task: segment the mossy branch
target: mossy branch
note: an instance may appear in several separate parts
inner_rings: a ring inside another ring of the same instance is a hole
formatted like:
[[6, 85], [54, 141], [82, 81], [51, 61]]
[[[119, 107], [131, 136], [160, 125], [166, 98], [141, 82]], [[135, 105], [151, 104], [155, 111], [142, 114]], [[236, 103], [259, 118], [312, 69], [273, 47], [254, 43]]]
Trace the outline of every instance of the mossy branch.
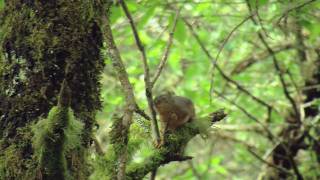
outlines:
[[[123, 129], [121, 134], [124, 140], [129, 138], [129, 131], [132, 121], [133, 114], [136, 109], [135, 94], [134, 96], [133, 88], [129, 80], [128, 74], [119, 52], [119, 51], [114, 40], [109, 20], [107, 14], [103, 14], [100, 20], [101, 25], [104, 39], [106, 44], [107, 53], [117, 74], [119, 80], [121, 84], [122, 88], [124, 92], [126, 102], [123, 115], [121, 119], [121, 128]], [[125, 178], [125, 172], [127, 161], [127, 141], [123, 141], [125, 142], [121, 144], [121, 149], [119, 149], [121, 153], [118, 157], [117, 172], [117, 179], [121, 180]], [[110, 3], [106, 3], [104, 12], [108, 12], [108, 8], [110, 7]]]
[[152, 155], [141, 163], [129, 164], [127, 169], [126, 174], [127, 179], [141, 179], [154, 169], [156, 169], [162, 165], [167, 164], [173, 161], [183, 161], [191, 159], [192, 157], [183, 155], [183, 152], [188, 142], [197, 135], [201, 133], [205, 130], [209, 128], [212, 124], [221, 120], [228, 115], [222, 110], [218, 110], [213, 113], [209, 116], [204, 118], [198, 119], [179, 128], [175, 132], [167, 133], [165, 136], [165, 141], [163, 146], [159, 149], [155, 149]]

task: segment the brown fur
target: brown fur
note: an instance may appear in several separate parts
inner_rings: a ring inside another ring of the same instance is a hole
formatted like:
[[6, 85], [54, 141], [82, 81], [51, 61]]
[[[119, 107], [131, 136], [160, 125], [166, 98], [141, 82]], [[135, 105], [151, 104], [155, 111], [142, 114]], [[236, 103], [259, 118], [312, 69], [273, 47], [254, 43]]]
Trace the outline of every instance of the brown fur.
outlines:
[[170, 130], [174, 130], [179, 127], [188, 122], [192, 121], [195, 117], [195, 110], [193, 102], [189, 99], [185, 97], [177, 96], [170, 94], [166, 94], [156, 97], [154, 101], [156, 109], [160, 117], [160, 120], [164, 129], [165, 130], [169, 129]]

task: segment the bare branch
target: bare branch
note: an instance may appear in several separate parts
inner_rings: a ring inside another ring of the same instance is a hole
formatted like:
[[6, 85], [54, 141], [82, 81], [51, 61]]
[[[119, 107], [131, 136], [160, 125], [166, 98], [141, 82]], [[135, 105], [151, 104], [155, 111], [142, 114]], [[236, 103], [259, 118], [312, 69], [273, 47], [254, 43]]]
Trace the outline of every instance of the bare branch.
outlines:
[[155, 180], [157, 172], [157, 168], [153, 170], [152, 171], [150, 176], [150, 180]]
[[[252, 55], [242, 60], [237, 64], [236, 64], [234, 69], [233, 69], [231, 73], [232, 75], [241, 73], [254, 64], [261, 61], [265, 59], [270, 55], [268, 51], [264, 51], [257, 54]], [[292, 44], [283, 44], [285, 45], [281, 45], [273, 47], [275, 53], [279, 53], [285, 50], [288, 50], [294, 47]]]
[[213, 71], [214, 71], [215, 66], [217, 63], [219, 57], [224, 47], [227, 43], [230, 38], [236, 30], [240, 27], [247, 21], [252, 17], [255, 15], [253, 14], [250, 15], [245, 18], [237, 25], [233, 28], [227, 36], [222, 43], [222, 44], [219, 49], [217, 54], [213, 62], [212, 72]]
[[256, 153], [250, 148], [247, 148], [248, 152], [250, 152], [252, 155], [263, 163], [278, 170], [287, 174], [291, 175], [292, 173], [284, 168], [283, 168], [280, 166], [278, 166], [265, 160]]
[[215, 90], [214, 89], [214, 93], [218, 94], [217, 95], [225, 100], [235, 106], [244, 113], [244, 114], [257, 123], [265, 130], [267, 134], [269, 139], [272, 141], [276, 140], [275, 139], [275, 136], [273, 134], [266, 125], [262, 123], [262, 122], [257, 119], [259, 118], [257, 118], [242, 107], [240, 106], [236, 103], [231, 100], [230, 100], [224, 96], [224, 95], [219, 92]]
[[[118, 78], [120, 82], [125, 95], [126, 102], [125, 107], [124, 114], [122, 120], [122, 124], [124, 128], [128, 130], [129, 129], [132, 122], [132, 117], [136, 106], [135, 97], [133, 91], [133, 89], [128, 77], [125, 67], [123, 63], [118, 49], [115, 44], [111, 29], [107, 15], [104, 14], [101, 19], [103, 34], [106, 43], [108, 56], [109, 56], [112, 62], [112, 64], [114, 68], [117, 73]], [[117, 175], [118, 179], [124, 179], [125, 172], [127, 159], [127, 144], [125, 144], [121, 150], [122, 152], [120, 156], [118, 159], [119, 163], [118, 168], [118, 173]], [[125, 135], [128, 136], [128, 134]]]
[[[285, 95], [291, 104], [294, 110], [295, 115], [293, 118], [299, 123], [301, 122], [299, 110], [296, 103], [292, 97], [291, 96], [286, 83], [284, 77], [283, 73], [278, 62], [278, 60], [273, 49], [270, 47], [263, 35], [259, 30], [258, 32], [258, 36], [262, 43], [268, 51], [272, 56], [273, 62], [275, 68], [278, 73], [279, 78]], [[296, 176], [299, 180], [303, 179], [303, 177], [300, 172], [293, 157], [292, 153], [285, 143], [281, 142], [279, 146], [280, 147], [284, 149], [287, 155], [287, 157], [293, 169]], [[251, 8], [250, 10], [250, 5], [248, 0], [246, 0], [248, 7], [249, 12], [252, 13]], [[257, 23], [255, 19], [253, 18], [251, 18], [252, 22], [256, 25], [257, 25]]]
[[292, 173], [286, 169], [276, 165], [267, 161], [262, 157], [257, 154], [253, 149], [257, 149], [258, 148], [253, 145], [241, 140], [227, 134], [223, 133], [219, 133], [216, 135], [220, 138], [221, 138], [233, 141], [233, 142], [238, 143], [244, 146], [245, 146], [249, 153], [250, 153], [256, 158], [263, 163], [278, 170], [287, 174], [292, 175]]
[[[271, 109], [273, 109], [272, 106], [252, 94], [242, 86], [238, 83], [226, 75], [219, 66], [217, 63], [216, 66], [217, 69], [224, 79], [236, 86], [238, 89], [246, 94], [254, 100], [260, 104], [268, 108], [268, 110]], [[213, 62], [215, 61], [214, 59], [201, 40], [197, 34], [194, 30], [191, 24], [185, 19], [183, 19], [185, 23], [188, 27], [191, 33], [196, 40], [199, 45], [209, 59]], [[212, 87], [210, 92], [212, 92]]]
[[234, 135], [233, 137], [232, 134], [230, 133], [223, 133], [219, 132], [214, 135], [220, 140], [227, 140], [231, 141], [235, 143], [238, 143], [246, 147], [247, 148], [258, 150], [258, 148], [253, 144], [248, 143], [250, 142], [244, 141], [235, 137], [234, 136], [236, 136], [237, 135], [233, 134]]
[[316, 2], [316, 0], [309, 0], [311, 1], [307, 1], [294, 7], [287, 9], [278, 20], [277, 23], [278, 25], [284, 17], [285, 17], [291, 12], [298, 9], [302, 8], [307, 5], [311, 3]]
[[144, 69], [144, 78], [146, 90], [145, 89], [149, 108], [151, 112], [152, 117], [151, 122], [152, 127], [152, 131], [155, 137], [154, 137], [156, 142], [160, 142], [160, 135], [158, 126], [156, 118], [156, 112], [154, 107], [152, 91], [152, 85], [150, 79], [150, 75], [148, 63], [145, 50], [143, 45], [141, 41], [137, 30], [132, 17], [126, 4], [123, 0], [119, 0], [119, 2], [125, 13], [128, 19], [135, 38], [136, 44], [142, 56], [143, 65]]
[[147, 114], [137, 105], [136, 106], [135, 112], [147, 120], [151, 121], [151, 117]]
[[258, 35], [260, 39], [264, 45], [271, 55], [273, 60], [274, 66], [276, 70], [278, 73], [281, 84], [283, 88], [284, 93], [287, 99], [288, 99], [292, 106], [294, 110], [294, 112], [298, 121], [300, 121], [300, 116], [299, 109], [296, 104], [295, 101], [292, 96], [291, 96], [286, 83], [285, 80], [283, 73], [278, 62], [278, 60], [273, 49], [272, 49], [266, 41], [265, 39], [259, 31], [258, 34]]
[[151, 83], [151, 88], [153, 88], [163, 69], [167, 61], [170, 51], [174, 35], [175, 30], [178, 20], [179, 14], [181, 10], [181, 8], [179, 8], [176, 12], [176, 14], [174, 20], [173, 26], [171, 30], [169, 35], [169, 39], [167, 44], [163, 55], [154, 77]]
[[[262, 31], [265, 35], [265, 36], [270, 38], [270, 37], [267, 32], [267, 31], [264, 26], [262, 22], [262, 19], [259, 12], [259, 0], [256, 0], [255, 3], [255, 8], [257, 20], [260, 26]], [[253, 10], [250, 11], [253, 12]]]
[[221, 131], [231, 131], [233, 132], [238, 131], [249, 132], [253, 132], [262, 133], [263, 130], [260, 125], [255, 124], [251, 125], [245, 124], [220, 124], [215, 126]]
[[[266, 48], [269, 53], [270, 54], [271, 54], [273, 60], [274, 66], [278, 73], [281, 84], [283, 88], [284, 94], [291, 104], [294, 110], [297, 119], [299, 122], [300, 116], [299, 110], [294, 100], [291, 96], [284, 78], [284, 76], [281, 69], [274, 51], [269, 45], [266, 41], [262, 33], [260, 32], [258, 32], [258, 36], [261, 41]], [[248, 0], [246, 0], [249, 12], [252, 13], [256, 13], [251, 10], [250, 2]], [[255, 20], [252, 15], [251, 18], [252, 22], [256, 25], [258, 24], [256, 20]]]

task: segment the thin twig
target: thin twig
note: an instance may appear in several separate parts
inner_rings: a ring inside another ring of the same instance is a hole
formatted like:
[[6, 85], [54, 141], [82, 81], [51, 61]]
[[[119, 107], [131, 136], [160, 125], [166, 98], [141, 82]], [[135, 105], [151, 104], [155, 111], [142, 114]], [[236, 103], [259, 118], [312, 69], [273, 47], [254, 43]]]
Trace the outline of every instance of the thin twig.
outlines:
[[235, 137], [233, 137], [236, 136], [236, 135], [229, 133], [222, 133], [220, 132], [215, 134], [218, 138], [219, 140], [223, 139], [221, 140], [229, 140], [235, 143], [238, 143], [246, 147], [246, 148], [250, 148], [253, 149], [258, 150], [258, 149], [255, 145], [251, 144], [246, 141], [244, 141]]
[[163, 28], [159, 34], [155, 39], [154, 37], [153, 43], [151, 43], [147, 49], [147, 51], [150, 50], [155, 46], [156, 46], [157, 42], [161, 39], [169, 27], [169, 25], [168, 25], [164, 27]]
[[222, 98], [231, 104], [235, 106], [244, 113], [244, 114], [257, 123], [262, 126], [263, 129], [267, 132], [268, 136], [268, 138], [272, 141], [274, 141], [275, 137], [273, 134], [266, 125], [259, 121], [258, 118], [257, 118], [242, 107], [240, 106], [236, 103], [232, 101], [227, 98], [222, 94], [219, 92], [215, 90], [214, 89], [214, 93], [218, 95], [218, 96]]
[[287, 174], [292, 175], [292, 173], [286, 169], [280, 166], [278, 166], [265, 160], [256, 153], [250, 148], [247, 148], [248, 152], [250, 152], [252, 155], [263, 163], [278, 170]]
[[249, 152], [256, 158], [262, 162], [262, 163], [267, 164], [267, 165], [276, 169], [287, 174], [289, 174], [291, 175], [292, 173], [286, 169], [269, 162], [265, 160], [252, 150], [254, 149], [258, 149], [253, 145], [248, 143], [231, 136], [226, 134], [220, 134], [219, 132], [218, 136], [222, 138], [228, 139], [236, 143], [240, 143], [241, 145], [245, 146], [248, 151]]
[[163, 69], [167, 61], [170, 51], [174, 35], [174, 34], [178, 20], [179, 15], [181, 10], [181, 8], [179, 8], [176, 12], [173, 25], [169, 35], [168, 43], [167, 44], [163, 55], [154, 77], [152, 81], [151, 82], [151, 87], [153, 88]]
[[[290, 102], [294, 110], [295, 116], [298, 122], [300, 122], [300, 115], [299, 110], [294, 100], [291, 96], [284, 78], [284, 76], [282, 72], [279, 64], [275, 54], [261, 34], [260, 32], [258, 35], [263, 44], [264, 44], [272, 56], [273, 62], [276, 70], [277, 70], [281, 84], [283, 88], [284, 93], [286, 97]], [[295, 173], [298, 179], [303, 179], [301, 174], [298, 169], [296, 164], [290, 152], [286, 146], [284, 146], [284, 148], [287, 152], [288, 153], [288, 157]]]
[[123, 0], [119, 0], [119, 2], [129, 21], [134, 37], [136, 44], [142, 56], [143, 65], [144, 69], [144, 77], [145, 85], [146, 89], [145, 90], [149, 108], [151, 112], [152, 117], [151, 122], [152, 127], [152, 131], [154, 135], [154, 138], [156, 142], [160, 142], [160, 135], [158, 126], [156, 118], [156, 112], [154, 106], [152, 92], [152, 88], [150, 79], [150, 75], [148, 63], [146, 53], [144, 49], [144, 47], [140, 39], [139, 35], [132, 17], [126, 4]]
[[259, 31], [258, 34], [258, 35], [260, 39], [264, 45], [271, 55], [273, 60], [274, 66], [278, 74], [281, 84], [283, 88], [284, 93], [287, 99], [288, 99], [292, 106], [294, 110], [296, 117], [296, 119], [297, 117], [299, 122], [300, 120], [299, 110], [296, 104], [294, 99], [292, 98], [288, 89], [288, 87], [285, 81], [285, 79], [279, 64], [278, 62], [279, 62], [276, 56], [274, 51], [269, 45], [266, 41], [265, 39]]
[[278, 18], [277, 24], [279, 24], [283, 18], [287, 16], [290, 12], [295, 10], [298, 9], [302, 8], [307, 5], [311, 3], [317, 1], [315, 0], [309, 0], [311, 1], [307, 1], [294, 7], [288, 9], [283, 13], [279, 19]]
[[229, 40], [230, 38], [236, 30], [240, 27], [246, 22], [253, 16], [256, 14], [252, 14], [250, 15], [245, 18], [231, 30], [227, 36], [223, 41], [221, 46], [220, 47], [216, 56], [213, 62], [212, 72], [213, 71], [214, 71], [215, 66], [217, 63], [219, 57], [223, 49]]
[[144, 110], [142, 110], [137, 104], [136, 106], [135, 113], [139, 114], [141, 116], [147, 120], [151, 121], [151, 117], [146, 113], [145, 114]]
[[[211, 141], [210, 147], [209, 148], [207, 157], [212, 157], [213, 152], [215, 144], [215, 141]], [[201, 178], [202, 177], [209, 173], [209, 172], [211, 168], [212, 164], [211, 160], [210, 159], [207, 163], [207, 166], [206, 171], [205, 171], [201, 174]]]
[[[255, 6], [256, 16], [260, 26], [262, 30], [266, 37], [270, 38], [270, 37], [262, 22], [262, 19], [259, 12], [259, 0], [256, 0], [255, 2]], [[253, 12], [252, 9], [251, 11]]]
[[[178, 20], [179, 15], [181, 10], [181, 8], [179, 8], [176, 12], [173, 24], [173, 26], [169, 34], [169, 38], [163, 55], [154, 77], [152, 81], [150, 83], [150, 87], [151, 91], [160, 75], [167, 61], [170, 51], [173, 40], [174, 34]], [[151, 175], [150, 180], [156, 179], [155, 178], [157, 173], [157, 169], [154, 169], [151, 173]]]
[[[294, 100], [291, 96], [290, 94], [286, 83], [281, 69], [275, 54], [275, 52], [269, 45], [266, 41], [261, 32], [258, 32], [258, 36], [261, 41], [269, 53], [270, 54], [271, 54], [276, 71], [277, 70], [281, 84], [283, 88], [284, 94], [291, 104], [294, 110], [296, 117], [300, 119], [299, 117], [300, 117], [298, 108]], [[254, 13], [251, 8], [248, 0], [246, 0], [249, 12], [252, 13]], [[258, 24], [256, 20], [252, 17], [251, 19], [254, 24], [256, 25]]]
[[[260, 104], [268, 108], [269, 109], [273, 109], [272, 106], [252, 94], [241, 85], [235, 81], [225, 74], [218, 64], [215, 65], [217, 66], [215, 66], [224, 79], [231, 83], [235, 85], [238, 89], [246, 94], [254, 100]], [[183, 19], [185, 23], [188, 27], [191, 32], [191, 33], [196, 40], [199, 45], [206, 55], [211, 61], [214, 61], [214, 59], [201, 40], [198, 35], [194, 30], [191, 24], [185, 19]], [[212, 92], [213, 88], [212, 87], [210, 91]], [[210, 95], [211, 97], [211, 92]]]
[[[292, 106], [294, 110], [296, 120], [299, 122], [301, 122], [299, 110], [294, 100], [291, 96], [284, 78], [284, 76], [281, 69], [274, 51], [269, 45], [265, 39], [263, 35], [259, 30], [258, 32], [258, 36], [262, 43], [268, 51], [272, 56], [273, 63], [275, 68], [278, 73], [279, 78], [282, 86], [282, 88], [287, 99], [288, 99]], [[295, 162], [290, 150], [288, 148], [285, 144], [281, 143], [282, 146], [286, 152], [287, 155], [290, 163], [297, 178], [298, 180], [303, 179], [303, 177], [300, 172]], [[249, 12], [252, 13], [252, 12], [249, 6], [249, 2], [250, 1], [246, 0], [248, 7]], [[254, 18], [251, 18], [252, 22], [256, 25], [257, 25], [257, 23]]]
[[212, 59], [211, 80], [210, 81], [210, 99], [212, 95], [213, 86], [214, 82], [214, 71], [217, 66], [217, 70], [218, 68], [217, 62], [220, 55], [225, 45], [226, 45], [230, 38], [236, 30], [240, 27], [247, 21], [252, 17], [256, 14], [251, 14], [245, 18], [237, 25], [232, 29], [228, 35], [224, 40], [220, 48], [219, 49], [215, 59], [210, 58]]
[[[238, 61], [240, 62], [236, 64], [234, 69], [231, 71], [231, 75], [238, 74], [242, 73], [243, 72], [250, 67], [256, 63], [261, 61], [265, 59], [270, 56], [270, 55], [268, 51], [264, 51], [256, 54], [250, 54], [250, 56], [246, 57], [242, 60]], [[283, 51], [289, 50], [295, 46], [291, 43], [287, 43], [289, 44], [286, 44], [275, 46], [273, 48], [275, 52], [275, 53], [279, 53]]]
[[227, 131], [236, 132], [240, 131], [241, 133], [241, 131], [246, 132], [251, 132], [262, 133], [263, 129], [261, 129], [260, 125], [252, 124], [254, 125], [243, 124], [239, 124], [235, 123], [237, 124], [218, 124], [214, 126], [221, 131]]

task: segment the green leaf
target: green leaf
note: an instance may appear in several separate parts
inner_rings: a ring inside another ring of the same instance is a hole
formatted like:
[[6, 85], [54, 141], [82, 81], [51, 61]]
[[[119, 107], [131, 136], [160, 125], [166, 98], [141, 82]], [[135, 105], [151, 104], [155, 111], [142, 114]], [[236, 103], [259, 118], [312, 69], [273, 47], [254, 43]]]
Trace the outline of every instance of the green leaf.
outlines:
[[116, 6], [112, 6], [111, 10], [110, 21], [113, 23], [117, 21], [122, 15], [122, 12], [120, 7]]
[[144, 13], [144, 14], [140, 21], [139, 20], [139, 24], [138, 27], [140, 28], [144, 27], [146, 23], [148, 23], [149, 20], [154, 14], [156, 7], [152, 7], [148, 10], [146, 11], [148, 12]]
[[257, 5], [264, 5], [268, 3], [268, 0], [259, 0], [259, 4]]
[[258, 2], [257, 6], [258, 4], [258, 8], [259, 7], [264, 5], [268, 3], [268, 0], [257, 0], [259, 1], [255, 0], [251, 0], [248, 2], [252, 5], [250, 6], [256, 7], [256, 3]]
[[0, 8], [1, 10], [4, 6], [4, 0], [0, 0]]
[[185, 24], [180, 20], [179, 19], [176, 26], [176, 30], [174, 35], [175, 39], [176, 39], [181, 43], [183, 43], [186, 38], [186, 31]]

